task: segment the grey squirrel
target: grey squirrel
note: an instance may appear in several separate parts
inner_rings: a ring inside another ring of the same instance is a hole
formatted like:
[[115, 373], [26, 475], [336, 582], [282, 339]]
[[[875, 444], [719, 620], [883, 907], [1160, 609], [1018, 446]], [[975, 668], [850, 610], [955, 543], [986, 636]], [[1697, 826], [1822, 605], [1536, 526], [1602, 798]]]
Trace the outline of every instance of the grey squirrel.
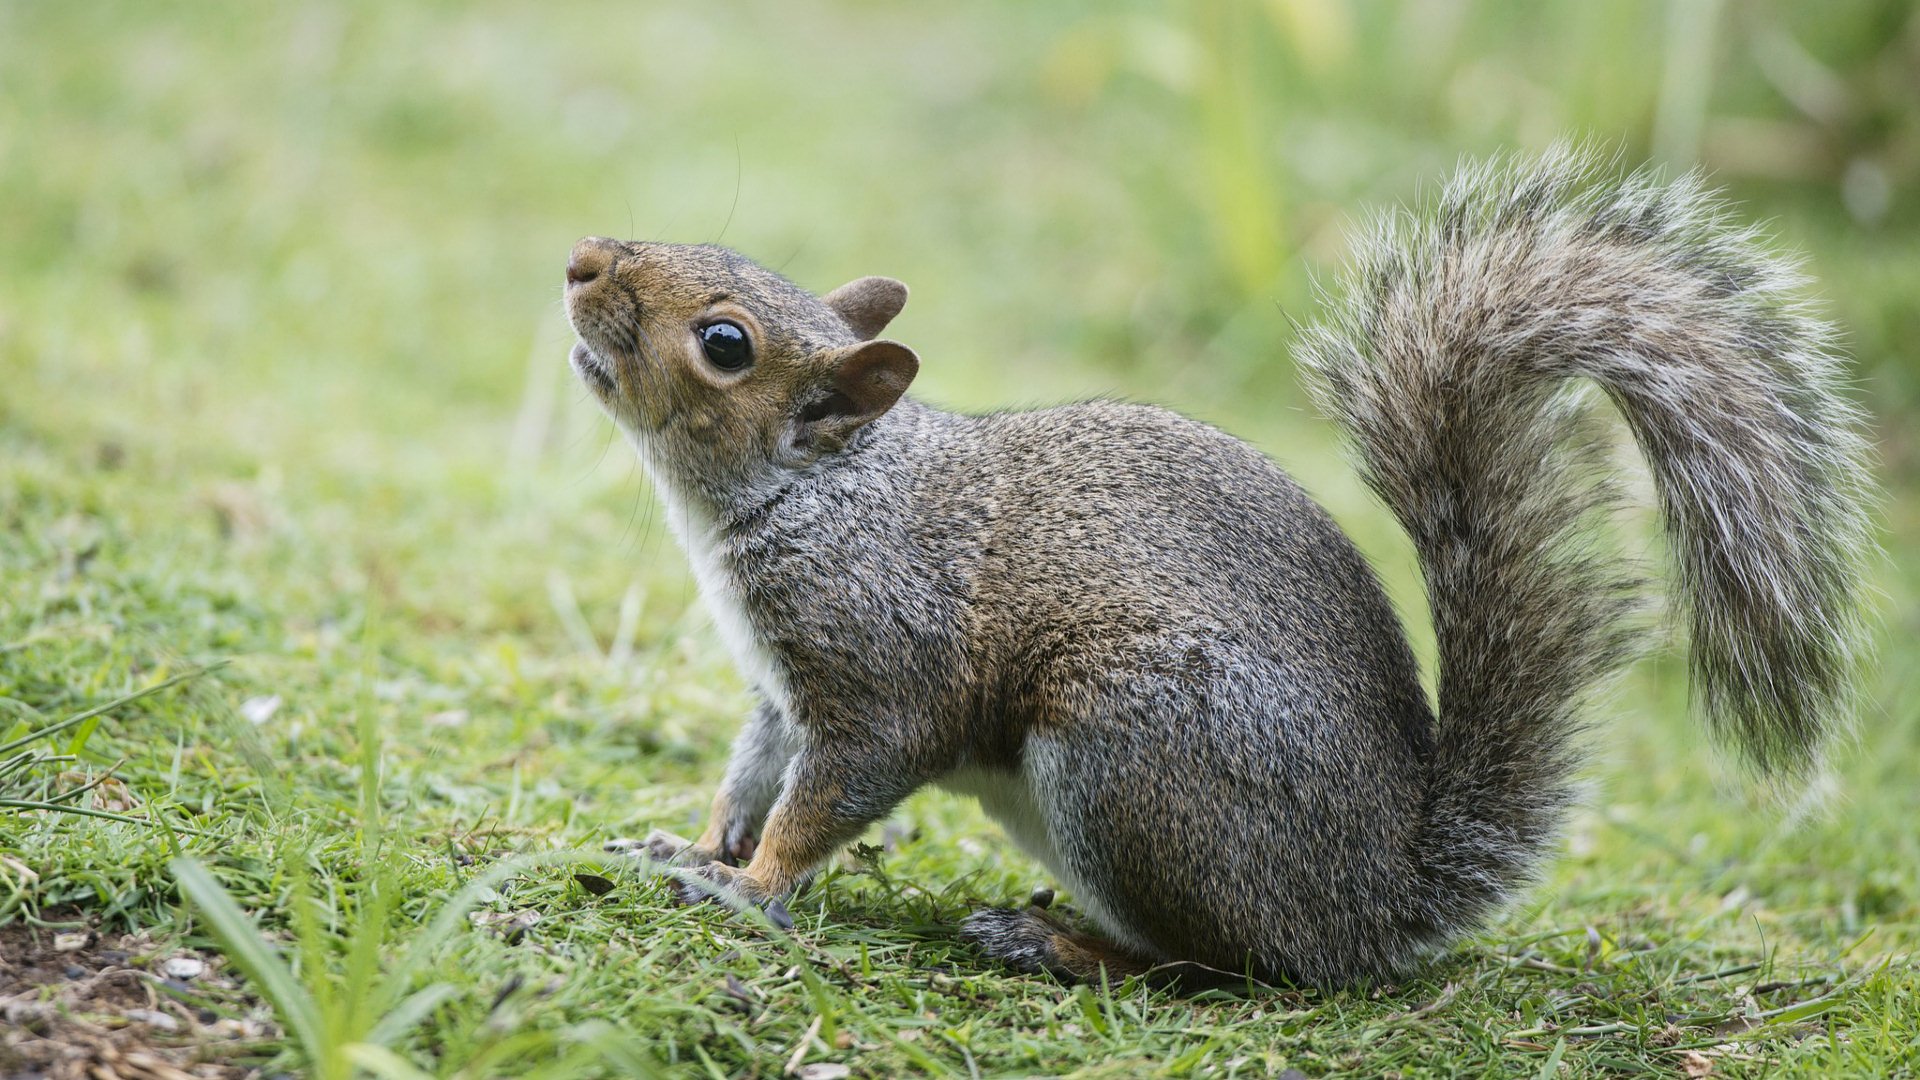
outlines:
[[920, 363], [908, 346], [878, 337], [908, 297], [900, 282], [865, 277], [819, 297], [722, 247], [582, 239], [565, 270], [575, 371], [639, 450], [726, 644], [757, 697], [698, 840], [653, 834], [645, 849], [763, 906], [789, 895], [838, 849], [926, 783], [969, 794], [1068, 889], [1098, 931], [1076, 929], [1037, 907], [982, 910], [960, 933], [1009, 966], [1074, 979], [1130, 976], [1172, 961], [1326, 986], [1393, 974], [1482, 924], [1539, 872], [1568, 806], [1584, 697], [1635, 654], [1644, 589], [1634, 570], [1596, 544], [1592, 525], [1620, 505], [1585, 381], [1611, 399], [1649, 462], [1676, 565], [1674, 595], [1691, 625], [1691, 671], [1699, 712], [1763, 774], [1801, 778], [1845, 717], [1858, 652], [1869, 495], [1861, 417], [1846, 400], [1829, 330], [1795, 299], [1800, 279], [1691, 176], [1665, 183], [1562, 149], [1534, 161], [1466, 167], [1426, 213], [1385, 218], [1366, 241], [1332, 315], [1298, 344], [1317, 400], [1350, 440], [1365, 478], [1414, 540], [1439, 646], [1437, 702], [1428, 702], [1401, 626], [1368, 564], [1323, 510], [1271, 460], [1223, 432], [1156, 407], [1100, 401], [1029, 411], [960, 416], [903, 397]]

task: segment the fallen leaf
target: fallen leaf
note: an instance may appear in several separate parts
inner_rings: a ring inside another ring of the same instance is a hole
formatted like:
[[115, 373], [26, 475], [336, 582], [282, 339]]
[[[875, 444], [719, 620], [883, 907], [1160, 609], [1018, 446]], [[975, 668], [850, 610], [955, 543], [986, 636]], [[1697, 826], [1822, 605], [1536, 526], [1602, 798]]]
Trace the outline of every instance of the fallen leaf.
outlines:
[[599, 875], [588, 873], [576, 873], [573, 879], [594, 896], [603, 896], [615, 890], [616, 884], [612, 881]]

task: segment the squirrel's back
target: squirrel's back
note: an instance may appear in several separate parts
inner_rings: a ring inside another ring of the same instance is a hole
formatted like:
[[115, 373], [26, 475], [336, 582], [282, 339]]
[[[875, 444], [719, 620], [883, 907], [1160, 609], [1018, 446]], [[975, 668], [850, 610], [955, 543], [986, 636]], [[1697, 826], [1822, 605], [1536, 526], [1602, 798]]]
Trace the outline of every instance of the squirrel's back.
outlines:
[[[1401, 627], [1368, 564], [1329, 516], [1289, 475], [1252, 446], [1220, 430], [1156, 406], [1107, 401], [1096, 401], [974, 419], [982, 468], [959, 481], [992, 491], [992, 553], [979, 578], [985, 606], [1015, 625], [1071, 628], [1088, 620], [1133, 620], [1144, 634], [1168, 626], [1205, 627], [1242, 638], [1292, 665], [1357, 674], [1365, 666], [1366, 698], [1374, 701], [1392, 685], [1399, 696], [1417, 683]], [[1356, 648], [1376, 659], [1366, 666], [1351, 662]]]
[[1097, 629], [1149, 641], [1168, 634], [1213, 636], [1291, 670], [1302, 692], [1369, 702], [1413, 747], [1423, 744], [1426, 711], [1403, 630], [1370, 566], [1339, 527], [1290, 476], [1254, 447], [1211, 426], [1155, 406], [1097, 400], [1049, 409], [999, 414], [973, 420], [983, 468], [959, 481], [992, 491], [988, 551], [977, 580], [982, 617], [996, 620], [1035, 657], [1072, 653], [1072, 643]]

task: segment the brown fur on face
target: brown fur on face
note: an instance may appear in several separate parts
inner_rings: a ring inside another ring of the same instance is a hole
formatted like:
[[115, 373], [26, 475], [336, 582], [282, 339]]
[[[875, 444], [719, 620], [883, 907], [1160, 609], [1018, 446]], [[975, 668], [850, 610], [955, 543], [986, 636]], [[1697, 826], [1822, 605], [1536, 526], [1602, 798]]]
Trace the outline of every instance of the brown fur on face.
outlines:
[[[917, 372], [918, 360], [903, 344], [873, 339], [906, 301], [906, 287], [887, 278], [862, 278], [821, 299], [731, 251], [713, 246], [625, 242], [590, 236], [576, 244], [567, 267], [567, 307], [579, 340], [571, 360], [586, 384], [654, 462], [671, 463], [676, 486], [700, 495], [714, 508], [741, 492], [768, 490], [781, 470], [806, 466], [821, 454], [843, 448], [865, 424], [891, 407]], [[699, 337], [700, 329], [722, 319], [738, 324], [748, 336], [753, 360], [741, 370], [726, 371], [708, 360]]]

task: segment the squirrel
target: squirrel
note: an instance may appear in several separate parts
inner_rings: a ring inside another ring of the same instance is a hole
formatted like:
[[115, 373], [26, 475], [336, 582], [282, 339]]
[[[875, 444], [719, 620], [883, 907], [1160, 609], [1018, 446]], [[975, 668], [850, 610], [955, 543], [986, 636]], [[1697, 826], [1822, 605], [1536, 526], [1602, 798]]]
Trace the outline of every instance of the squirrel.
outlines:
[[1597, 399], [1610, 400], [1648, 462], [1674, 561], [1675, 604], [1688, 621], [1695, 711], [1763, 777], [1804, 781], [1847, 719], [1864, 641], [1862, 594], [1871, 502], [1862, 414], [1848, 399], [1831, 328], [1806, 311], [1802, 276], [1693, 174], [1667, 181], [1563, 147], [1538, 157], [1465, 165], [1425, 211], [1388, 216], [1368, 232], [1325, 320], [1302, 330], [1296, 347], [1316, 401], [1344, 433], [1365, 480], [1412, 538], [1437, 635], [1437, 689], [1430, 702], [1403, 629], [1371, 567], [1325, 511], [1273, 461], [1232, 435], [1158, 407], [1105, 400], [976, 416], [943, 411], [904, 395], [920, 365], [912, 348], [880, 336], [909, 296], [901, 282], [866, 276], [819, 297], [724, 247], [584, 238], [572, 249], [564, 277], [575, 372], [638, 450], [726, 645], [756, 698], [697, 840], [655, 831], [639, 849], [674, 866], [682, 902], [723, 895], [775, 911], [831, 855], [928, 783], [970, 796], [1068, 890], [1091, 930], [1032, 904], [974, 912], [958, 934], [1006, 966], [1074, 981], [1148, 974], [1174, 964], [1326, 987], [1391, 977], [1483, 925], [1540, 874], [1572, 797], [1585, 701], [1647, 638], [1643, 576], [1596, 538], [1622, 504]]

